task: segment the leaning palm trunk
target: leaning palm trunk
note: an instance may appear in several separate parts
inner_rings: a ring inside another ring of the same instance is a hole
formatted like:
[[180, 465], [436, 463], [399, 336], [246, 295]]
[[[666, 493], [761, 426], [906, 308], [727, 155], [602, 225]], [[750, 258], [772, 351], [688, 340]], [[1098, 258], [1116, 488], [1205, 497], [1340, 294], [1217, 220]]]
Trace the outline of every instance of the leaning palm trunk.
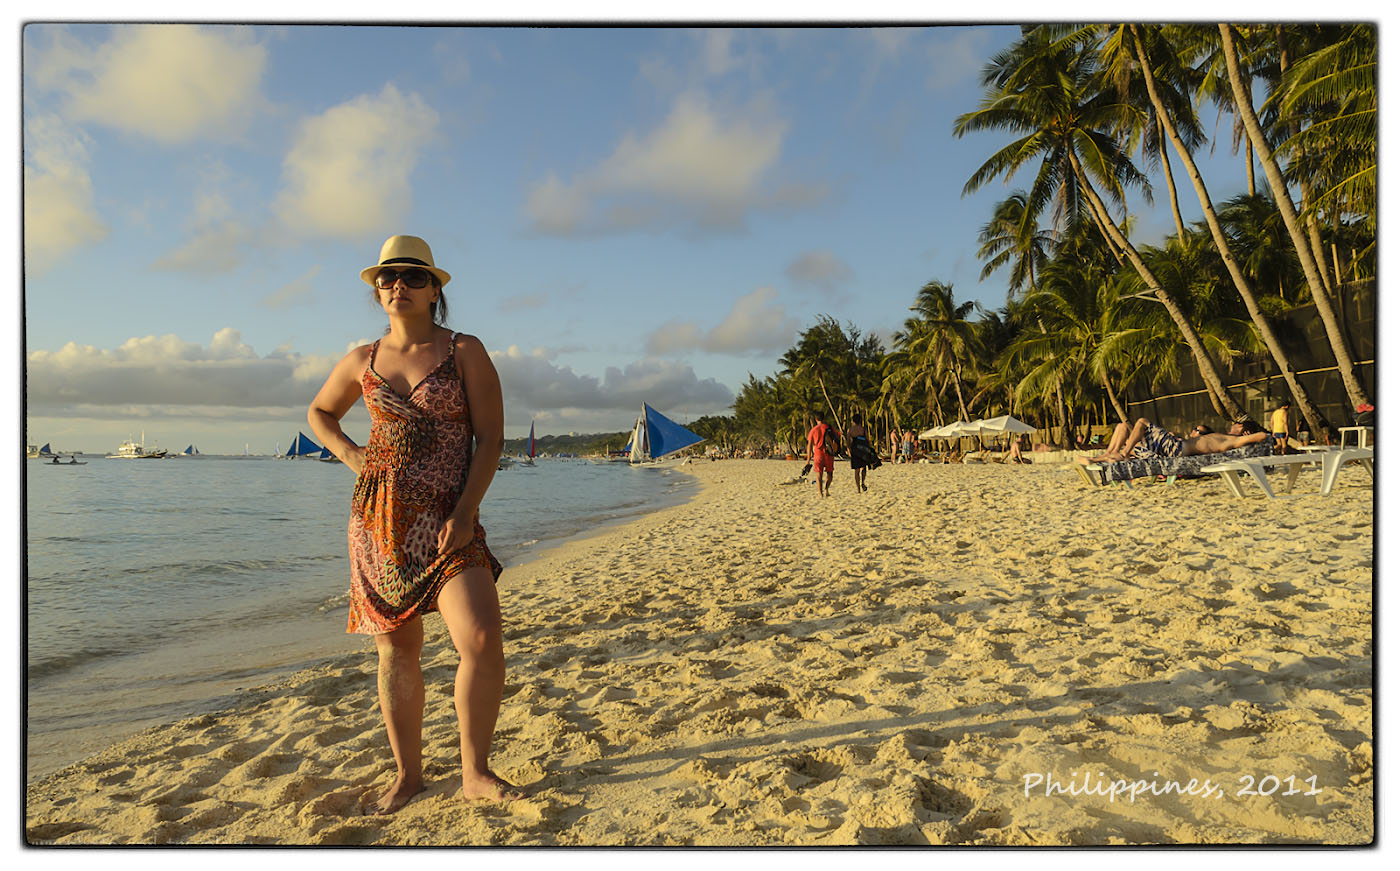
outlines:
[[1301, 264], [1317, 311], [1324, 324], [1338, 367], [1338, 372], [1353, 407], [1367, 403], [1367, 397], [1355, 373], [1354, 362], [1344, 340], [1335, 312], [1301, 226], [1280, 168], [1269, 146], [1242, 80], [1232, 32], [1229, 24], [1219, 23], [1225, 59], [1238, 112], [1253, 143]]
[[817, 376], [818, 382], [829, 410], [838, 429], [844, 431], [844, 427], [841, 424], [839, 418], [830, 398], [823, 378], [818, 371]]
[[1135, 25], [1130, 28], [1134, 37], [1134, 43], [1149, 97], [1159, 117], [1164, 119], [1163, 128], [1178, 154], [1198, 197], [1215, 246], [1240, 295], [1253, 322], [1312, 432], [1325, 432], [1325, 422], [1298, 378], [1272, 327], [1262, 313], [1253, 289], [1232, 253], [1199, 170], [1174, 124], [1165, 123], [1166, 113], [1146, 53], [1139, 28]]
[[[1311, 187], [1306, 179], [1299, 179], [1299, 190], [1301, 210], [1307, 235], [1314, 259], [1319, 267], [1319, 272], [1329, 293], [1335, 302], [1339, 279], [1334, 282], [1326, 268], [1326, 259], [1323, 248], [1315, 207], [1312, 200]], [[1276, 23], [1274, 30], [1279, 52], [1279, 73], [1280, 79], [1287, 75], [1291, 62], [1284, 26]], [[1298, 135], [1302, 125], [1296, 120], [1289, 120], [1290, 135]]]
[[[1179, 242], [1184, 245], [1187, 237], [1179, 205], [1178, 193], [1168, 154], [1161, 136], [1159, 134], [1158, 143], [1160, 159], [1168, 189], [1172, 212], [1177, 231], [1177, 237]], [[1168, 125], [1159, 108], [1157, 122], [1160, 130], [1165, 131]]]
[[1101, 374], [1101, 380], [1108, 398], [1121, 422], [1128, 424], [1129, 420], [1126, 409], [1122, 406], [1120, 398], [1117, 393], [1113, 388], [1106, 372]]
[[1071, 149], [1070, 157], [1074, 171], [1093, 209], [1101, 214], [1100, 226], [1112, 234], [1113, 241], [1122, 249], [1140, 277], [1163, 306], [1183, 337], [1196, 362], [1203, 380], [1209, 389], [1215, 391], [1224, 407], [1224, 417], [1233, 418], [1243, 414], [1243, 410], [1227, 392], [1217, 369], [1195, 329], [1179, 306], [1167, 293], [1140, 255], [1113, 222], [1097, 192], [1089, 182], [1087, 175]]

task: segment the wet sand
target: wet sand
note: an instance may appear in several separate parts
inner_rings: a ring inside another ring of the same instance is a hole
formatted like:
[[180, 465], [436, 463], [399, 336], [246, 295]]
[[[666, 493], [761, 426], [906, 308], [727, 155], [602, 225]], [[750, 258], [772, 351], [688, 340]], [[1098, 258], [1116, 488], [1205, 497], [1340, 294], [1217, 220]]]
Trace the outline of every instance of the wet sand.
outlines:
[[1372, 658], [1373, 489], [1360, 467], [1345, 468], [1331, 497], [1318, 495], [1318, 471], [1300, 474], [1296, 492], [1277, 501], [1233, 498], [1219, 480], [1088, 489], [1068, 465], [883, 466], [859, 495], [839, 467], [831, 499], [819, 500], [811, 484], [784, 485], [801, 463], [721, 460], [686, 467], [703, 485], [694, 501], [549, 551], [501, 577], [508, 675], [492, 764], [530, 794], [521, 801], [470, 805], [457, 799], [457, 732], [450, 691], [456, 662], [439, 617], [427, 620], [425, 749], [428, 790], [392, 817], [363, 815], [361, 805], [392, 781], [393, 763], [376, 702], [373, 658], [350, 654], [242, 696], [235, 707], [150, 730], [28, 786], [25, 829], [30, 844], [850, 845], [1362, 844], [1374, 838]]

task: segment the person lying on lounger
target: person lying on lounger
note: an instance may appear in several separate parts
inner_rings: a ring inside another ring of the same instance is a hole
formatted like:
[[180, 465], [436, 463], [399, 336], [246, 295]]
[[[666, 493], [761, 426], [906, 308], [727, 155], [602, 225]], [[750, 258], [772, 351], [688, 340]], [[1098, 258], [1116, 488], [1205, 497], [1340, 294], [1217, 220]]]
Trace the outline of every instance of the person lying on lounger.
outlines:
[[1165, 457], [1169, 458], [1205, 454], [1219, 453], [1263, 441], [1269, 436], [1257, 423], [1245, 416], [1234, 421], [1227, 433], [1208, 432], [1188, 438], [1183, 438], [1143, 418], [1138, 419], [1130, 429], [1126, 423], [1118, 424], [1106, 452], [1093, 458], [1077, 458], [1082, 463], [1118, 462], [1130, 458]]

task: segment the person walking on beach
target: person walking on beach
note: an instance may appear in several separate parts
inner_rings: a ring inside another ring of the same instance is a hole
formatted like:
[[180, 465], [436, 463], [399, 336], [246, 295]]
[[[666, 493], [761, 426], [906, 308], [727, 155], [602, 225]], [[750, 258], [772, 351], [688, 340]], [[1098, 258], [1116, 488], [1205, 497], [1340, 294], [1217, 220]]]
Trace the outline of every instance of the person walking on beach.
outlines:
[[[357, 474], [348, 529], [351, 575], [348, 632], [372, 635], [378, 652], [378, 696], [397, 770], [393, 784], [371, 806], [380, 814], [396, 811], [424, 789], [421, 732], [425, 695], [420, 660], [424, 637], [422, 615], [440, 612], [459, 657], [453, 696], [459, 724], [463, 798], [502, 800], [522, 797], [522, 792], [490, 771], [488, 757], [503, 692], [505, 668], [499, 603], [495, 585], [502, 568], [487, 546], [477, 511], [494, 475], [504, 442], [501, 386], [490, 357], [479, 338], [447, 330], [443, 289], [451, 275], [436, 266], [428, 244], [418, 237], [397, 235], [384, 242], [378, 262], [359, 273], [388, 317], [390, 327], [382, 339], [352, 350], [337, 364], [309, 407], [307, 420], [320, 441]], [[367, 446], [358, 446], [341, 431], [340, 420], [362, 396], [372, 422]]]
[[889, 440], [891, 445], [891, 463], [898, 464], [900, 459], [901, 429], [896, 422], [890, 432]]
[[829, 491], [834, 471], [834, 457], [835, 449], [830, 428], [825, 422], [821, 413], [817, 412], [812, 415], [813, 425], [808, 434], [807, 440], [808, 446], [807, 459], [812, 464], [821, 497], [829, 496]]
[[867, 468], [878, 468], [880, 461], [869, 441], [869, 434], [863, 423], [863, 416], [859, 413], [855, 413], [846, 434], [850, 447], [850, 462], [857, 492], [866, 492], [868, 488], [865, 483]]
[[903, 435], [902, 448], [902, 462], [906, 463], [910, 463], [914, 462], [915, 445], [915, 435], [913, 430], [906, 430]]

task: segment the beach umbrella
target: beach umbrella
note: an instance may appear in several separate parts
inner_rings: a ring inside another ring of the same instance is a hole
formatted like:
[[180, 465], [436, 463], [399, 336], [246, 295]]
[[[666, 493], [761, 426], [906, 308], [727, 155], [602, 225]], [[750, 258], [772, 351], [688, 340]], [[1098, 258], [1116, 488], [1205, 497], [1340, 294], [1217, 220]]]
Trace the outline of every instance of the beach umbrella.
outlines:
[[1022, 433], [1033, 433], [1035, 428], [1008, 415], [977, 421], [981, 433], [993, 434]]

